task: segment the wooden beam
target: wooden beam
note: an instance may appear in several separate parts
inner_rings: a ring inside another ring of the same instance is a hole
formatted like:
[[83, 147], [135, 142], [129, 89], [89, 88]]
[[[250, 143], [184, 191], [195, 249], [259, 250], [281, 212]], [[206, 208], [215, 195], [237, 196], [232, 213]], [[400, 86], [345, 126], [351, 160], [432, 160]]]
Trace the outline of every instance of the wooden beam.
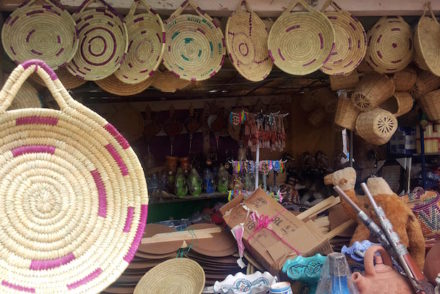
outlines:
[[[360, 16], [406, 15], [421, 15], [423, 12], [423, 7], [425, 0], [369, 0], [365, 1], [355, 0], [337, 0], [337, 3], [344, 9], [350, 11], [353, 15]], [[249, 6], [258, 14], [262, 17], [278, 17], [282, 11], [284, 11], [290, 0], [248, 0]], [[229, 16], [237, 7], [239, 0], [196, 0], [202, 9], [206, 11], [213, 16]], [[171, 14], [184, 0], [148, 0], [148, 3], [156, 10], [164, 16]], [[107, 0], [108, 3], [123, 13], [127, 11], [133, 0]], [[11, 11], [15, 9], [24, 0], [0, 0], [0, 10]], [[74, 11], [84, 0], [61, 0], [61, 3], [66, 6], [69, 10]], [[315, 7], [320, 8], [326, 0], [308, 0]], [[435, 13], [440, 12], [440, 1], [432, 1], [432, 6]]]

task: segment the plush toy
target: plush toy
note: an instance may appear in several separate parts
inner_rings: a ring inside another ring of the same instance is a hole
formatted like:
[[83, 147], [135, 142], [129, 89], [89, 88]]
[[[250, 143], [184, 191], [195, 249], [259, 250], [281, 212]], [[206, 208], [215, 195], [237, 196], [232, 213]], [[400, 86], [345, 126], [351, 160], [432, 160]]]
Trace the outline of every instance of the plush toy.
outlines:
[[[399, 236], [401, 241], [407, 248], [412, 257], [420, 268], [423, 269], [425, 258], [425, 241], [420, 224], [410, 208], [392, 191], [384, 179], [379, 177], [368, 178], [367, 185], [377, 204], [383, 208], [395, 231]], [[344, 192], [368, 215], [378, 224], [380, 223], [367, 198], [357, 196], [354, 189], [356, 181], [356, 173], [353, 168], [349, 167], [337, 171], [324, 177], [325, 184], [330, 185], [339, 185]], [[356, 220], [358, 225], [352, 237], [351, 242], [366, 240], [370, 239], [370, 232], [366, 226], [358, 220], [355, 212], [352, 208], [345, 200], [341, 202], [350, 217]]]

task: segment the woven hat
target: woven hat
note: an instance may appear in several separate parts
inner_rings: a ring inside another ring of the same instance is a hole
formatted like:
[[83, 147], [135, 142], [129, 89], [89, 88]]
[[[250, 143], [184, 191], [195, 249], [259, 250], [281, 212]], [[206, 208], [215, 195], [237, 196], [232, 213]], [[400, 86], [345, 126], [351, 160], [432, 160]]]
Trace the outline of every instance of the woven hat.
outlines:
[[186, 80], [181, 79], [178, 77], [173, 73], [169, 71], [163, 71], [165, 72], [158, 71], [154, 73], [152, 84], [153, 87], [163, 92], [172, 93], [176, 92], [176, 90], [180, 90], [183, 89], [188, 86], [191, 82]]
[[[58, 78], [63, 85], [66, 89], [74, 89], [79, 87], [86, 83], [87, 81], [76, 76], [74, 76], [65, 68], [67, 67], [60, 67], [56, 72]], [[33, 81], [43, 86], [47, 85], [40, 79], [38, 75], [32, 75], [31, 77]]]
[[[120, 133], [104, 119], [72, 98], [58, 79], [55, 73], [42, 60], [30, 60], [18, 66], [12, 73], [0, 93], [0, 131], [2, 139], [0, 150], [0, 184], [1, 194], [0, 217], [2, 221], [0, 228], [0, 271], [2, 275], [1, 293], [17, 291], [44, 293], [98, 293], [115, 281], [132, 260], [142, 237], [148, 210], [148, 197], [143, 170], [135, 154], [128, 143]], [[25, 80], [36, 71], [41, 76], [61, 110], [38, 108], [5, 111], [13, 100]]]
[[[26, 82], [24, 82], [22, 86], [19, 90], [17, 94], [15, 99], [12, 102], [8, 109], [9, 110], [25, 108], [38, 108], [42, 107], [42, 105], [38, 92], [30, 83]], [[5, 78], [4, 77], [2, 85], [4, 85], [7, 79]]]
[[136, 286], [133, 294], [168, 294], [172, 293], [187, 294], [200, 294], [203, 290], [205, 282], [205, 274], [202, 267], [196, 262], [187, 258], [176, 258], [164, 262], [158, 265], [145, 274]]
[[117, 78], [115, 74], [104, 79], [96, 81], [95, 82], [100, 88], [109, 93], [114, 94], [120, 96], [128, 96], [135, 95], [141, 93], [147, 89], [152, 83], [154, 79], [147, 79], [139, 83], [135, 84], [127, 84], [121, 81]]
[[[315, 71], [327, 62], [334, 46], [335, 38], [335, 34], [332, 23], [324, 14], [314, 9], [302, 0], [294, 0], [275, 22], [271, 28], [268, 39], [268, 46], [269, 54], [274, 62], [279, 68], [287, 73], [295, 75], [305, 75]], [[291, 10], [298, 4], [302, 5], [306, 10], [300, 12]]]
[[[256, 13], [250, 10], [246, 0], [240, 1], [240, 3], [237, 10], [228, 19], [225, 32], [226, 36], [226, 44], [230, 60], [233, 65], [242, 76], [251, 81], [260, 81], [266, 78], [270, 73], [272, 69], [273, 63], [268, 54], [267, 41], [268, 35], [265, 23], [260, 19]], [[244, 4], [245, 10], [241, 9]]]
[[70, 14], [57, 2], [50, 0], [39, 1], [31, 0], [19, 8], [13, 11], [5, 22], [2, 29], [2, 39], [3, 47], [9, 57], [17, 63], [36, 58], [42, 59], [51, 67], [55, 69], [68, 62], [72, 59], [76, 52], [78, 47], [78, 39], [76, 33], [76, 25]]
[[[124, 58], [127, 51], [128, 41], [126, 25], [121, 19], [117, 12], [103, 0], [85, 0], [81, 5], [79, 11], [75, 12], [73, 16], [77, 24], [79, 40], [79, 47], [77, 53], [70, 63], [66, 65], [70, 73], [83, 79], [93, 81], [102, 79], [111, 75], [119, 68]], [[86, 9], [93, 2], [99, 3], [100, 7]]]
[[[164, 56], [164, 65], [168, 70], [173, 72], [181, 79], [193, 81], [199, 81], [208, 79], [217, 73], [223, 65], [225, 54], [225, 42], [223, 34], [217, 24], [212, 21], [211, 17], [204, 12], [191, 0], [186, 0], [182, 4], [170, 17], [166, 22], [166, 42], [167, 46]], [[188, 5], [192, 7], [197, 13], [197, 15], [181, 14]]]
[[398, 125], [397, 119], [394, 115], [389, 112], [381, 108], [377, 108], [370, 111], [360, 113], [356, 121], [356, 133], [366, 141], [371, 144], [378, 145], [382, 145], [388, 142], [397, 129]]
[[366, 33], [361, 23], [348, 12], [342, 10], [333, 0], [328, 0], [321, 9], [321, 11], [325, 11], [330, 4], [336, 11], [327, 11], [325, 14], [331, 22], [335, 31], [335, 47], [332, 52], [328, 61], [321, 67], [321, 71], [329, 75], [340, 75], [347, 74], [355, 70], [363, 59], [366, 53]]
[[410, 26], [406, 23], [402, 17], [399, 16], [395, 17], [382, 17], [370, 30], [367, 35], [368, 45], [366, 56], [366, 59], [369, 65], [376, 71], [380, 73], [393, 73], [403, 69], [412, 61], [413, 55], [413, 40]]
[[[134, 1], [125, 19], [128, 33], [128, 51], [126, 56], [120, 67], [115, 73], [116, 78], [127, 84], [137, 84], [149, 78], [152, 73], [156, 70], [161, 62], [165, 47], [165, 29], [161, 17], [147, 4], [145, 0]], [[135, 14], [139, 5], [143, 5], [146, 11], [141, 13]]]
[[[433, 12], [431, 8], [430, 2], [428, 2], [423, 14], [419, 21], [415, 31], [414, 41], [415, 53], [415, 61], [422, 69], [429, 70], [435, 75], [440, 76], [440, 52], [437, 50], [440, 46], [440, 25]], [[430, 16], [425, 16], [427, 7], [430, 10]]]

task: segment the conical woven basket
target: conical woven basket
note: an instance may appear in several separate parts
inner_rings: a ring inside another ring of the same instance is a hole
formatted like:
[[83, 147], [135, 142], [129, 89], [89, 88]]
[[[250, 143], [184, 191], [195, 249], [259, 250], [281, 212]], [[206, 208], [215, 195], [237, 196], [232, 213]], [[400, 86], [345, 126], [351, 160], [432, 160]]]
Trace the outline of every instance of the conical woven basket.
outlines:
[[[253, 11], [249, 9], [247, 2], [245, 0], [241, 2], [238, 8], [228, 20], [226, 26], [226, 44], [230, 60], [233, 65], [242, 76], [251, 81], [260, 81], [266, 78], [270, 73], [273, 67], [273, 63], [268, 54], [267, 41], [268, 35], [265, 24]], [[247, 10], [242, 10], [242, 4], [245, 4]]]
[[[145, 0], [133, 1], [129, 12], [125, 18], [128, 34], [128, 51], [126, 56], [120, 67], [115, 73], [116, 78], [127, 84], [138, 84], [148, 79], [151, 75], [158, 67], [162, 61], [165, 45], [166, 38], [165, 29], [161, 18], [158, 13], [151, 9]], [[146, 11], [141, 13], [136, 13], [138, 5], [143, 5]]]
[[366, 59], [370, 66], [376, 71], [380, 73], [393, 73], [403, 69], [413, 60], [413, 38], [410, 26], [406, 23], [402, 17], [398, 16], [399, 17], [382, 17], [370, 30], [367, 35], [368, 45], [366, 56]]
[[440, 77], [436, 76], [429, 71], [421, 71], [418, 75], [414, 86], [412, 92], [413, 96], [417, 99], [430, 92], [439, 88], [440, 86]]
[[423, 69], [431, 71], [435, 76], [440, 76], [440, 52], [438, 49], [440, 46], [440, 25], [433, 12], [431, 8], [430, 2], [428, 2], [428, 7], [430, 12], [430, 16], [425, 16], [426, 12], [426, 6], [422, 16], [419, 21], [415, 30], [414, 40], [415, 54], [415, 60], [417, 64]]
[[141, 93], [147, 89], [153, 82], [153, 78], [148, 79], [141, 82], [137, 84], [127, 84], [120, 81], [114, 74], [106, 78], [95, 82], [100, 88], [107, 92], [120, 96], [128, 96], [135, 95]]
[[[0, 228], [0, 271], [3, 275], [0, 291], [8, 293], [19, 291], [33, 293], [98, 293], [117, 279], [133, 258], [143, 234], [148, 208], [148, 197], [143, 170], [135, 154], [123, 136], [103, 118], [74, 100], [65, 89], [54, 72], [41, 60], [30, 60], [18, 66], [12, 73], [0, 93], [0, 135], [2, 139], [0, 150], [0, 178], [1, 194], [0, 217], [2, 221]], [[59, 105], [60, 110], [44, 109], [25, 109], [6, 111], [25, 80], [36, 71], [47, 84], [49, 90]]]
[[431, 121], [440, 121], [440, 90], [436, 90], [423, 95], [419, 100], [421, 106], [423, 110]]
[[395, 92], [393, 96], [382, 104], [379, 107], [388, 111], [397, 117], [401, 116], [407, 113], [412, 110], [413, 104], [413, 100], [412, 96], [408, 93], [404, 92]]
[[334, 122], [338, 125], [344, 128], [351, 130], [355, 130], [356, 120], [360, 111], [356, 108], [348, 97], [346, 91], [341, 91], [338, 100], [337, 105]]
[[[76, 76], [74, 76], [65, 68], [67, 67], [60, 67], [56, 72], [58, 78], [63, 85], [66, 89], [74, 89], [79, 87], [85, 84], [87, 81]], [[38, 75], [32, 75], [31, 77], [33, 81], [43, 86], [47, 85], [40, 79]]]
[[417, 79], [417, 73], [415, 69], [410, 66], [399, 72], [394, 73], [392, 78], [394, 82], [396, 91], [405, 92], [407, 92], [411, 90], [415, 84]]
[[55, 69], [70, 61], [74, 56], [78, 47], [78, 39], [76, 33], [76, 25], [70, 14], [57, 2], [50, 0], [39, 1], [32, 0], [27, 2], [23, 6], [13, 11], [5, 22], [2, 29], [2, 41], [4, 50], [12, 60], [18, 63], [34, 58], [42, 59], [50, 66]]
[[[12, 102], [8, 109], [11, 110], [25, 108], [38, 108], [42, 107], [42, 105], [38, 92], [30, 83], [26, 82], [24, 82], [22, 86], [18, 92], [15, 99]], [[6, 77], [3, 81], [2, 86], [6, 83]]]
[[378, 74], [373, 72], [368, 74], [363, 77], [355, 89], [351, 96], [352, 102], [359, 110], [363, 111], [367, 111], [371, 110], [375, 108], [381, 104], [394, 94], [395, 88], [393, 80], [389, 78], [385, 75]]
[[332, 23], [335, 33], [335, 47], [332, 52], [328, 61], [321, 67], [321, 71], [329, 75], [344, 75], [354, 71], [363, 59], [366, 53], [366, 33], [361, 23], [348, 12], [342, 10], [333, 0], [327, 0], [321, 10], [321, 11], [325, 11], [330, 4], [337, 11], [328, 11], [324, 13]]
[[[192, 0], [188, 0], [183, 2], [181, 6], [174, 12], [166, 22], [166, 27], [167, 37], [166, 41], [167, 47], [164, 54], [164, 65], [168, 70], [173, 72], [181, 79], [192, 81], [199, 81], [208, 79], [213, 76], [219, 71], [223, 64], [226, 52], [224, 36], [220, 28], [212, 21], [211, 17], [201, 10]], [[197, 15], [181, 14], [188, 5], [192, 7], [197, 13]]]
[[387, 111], [379, 108], [366, 112], [360, 113], [356, 121], [356, 133], [366, 141], [371, 144], [378, 145], [382, 145], [388, 142], [397, 129], [398, 125], [397, 119], [394, 115]]
[[[335, 33], [332, 25], [329, 19], [322, 13], [312, 8], [302, 0], [294, 0], [275, 22], [271, 28], [268, 39], [268, 44], [269, 54], [277, 67], [287, 73], [295, 75], [305, 75], [315, 71], [322, 67], [328, 61], [331, 52], [334, 46], [335, 38]], [[291, 11], [299, 4], [304, 7], [307, 11]]]
[[[89, 80], [93, 81], [102, 79], [107, 77], [114, 73], [120, 66], [124, 59], [127, 52], [128, 44], [127, 29], [125, 24], [115, 10], [103, 0], [84, 0], [79, 9], [73, 16], [77, 24], [79, 40], [79, 47], [77, 53], [70, 63], [67, 64], [67, 68], [72, 74], [85, 80]], [[88, 8], [89, 5], [94, 2], [99, 3], [100, 7]]]
[[156, 266], [143, 276], [137, 285], [134, 291], [134, 294], [168, 294], [172, 293], [187, 294], [200, 294], [203, 290], [205, 282], [205, 274], [202, 267], [196, 262], [187, 258], [175, 258], [164, 262]]
[[352, 89], [356, 87], [359, 82], [359, 75], [356, 69], [354, 71], [346, 75], [333, 75], [329, 76], [330, 86], [333, 91], [344, 89]]

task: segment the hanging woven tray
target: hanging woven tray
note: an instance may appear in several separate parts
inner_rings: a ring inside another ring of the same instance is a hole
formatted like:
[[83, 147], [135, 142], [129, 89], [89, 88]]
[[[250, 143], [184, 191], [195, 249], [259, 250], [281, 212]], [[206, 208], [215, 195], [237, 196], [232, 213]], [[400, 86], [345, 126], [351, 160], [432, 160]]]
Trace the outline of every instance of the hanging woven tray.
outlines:
[[[440, 25], [431, 8], [430, 2], [429, 1], [426, 8], [426, 6], [423, 14], [419, 21], [415, 30], [414, 40], [415, 54], [415, 60], [418, 66], [423, 69], [431, 71], [435, 75], [440, 77], [440, 53], [438, 49], [440, 46]], [[428, 8], [430, 12], [430, 16], [426, 16], [426, 9]]]
[[[17, 66], [0, 92], [0, 135], [2, 139], [0, 150], [0, 186], [1, 192], [0, 217], [2, 221], [0, 225], [0, 270], [2, 274], [0, 292], [10, 293], [18, 290], [33, 293], [98, 293], [115, 281], [132, 260], [142, 237], [147, 216], [148, 197], [143, 170], [135, 154], [123, 136], [104, 119], [72, 98], [58, 79], [54, 71], [41, 60], [31, 60]], [[24, 81], [36, 70], [59, 105], [60, 110], [44, 109], [25, 109], [6, 111]]]
[[[164, 65], [168, 70], [173, 72], [181, 79], [192, 81], [199, 81], [208, 79], [217, 73], [223, 65], [225, 54], [225, 42], [223, 34], [220, 28], [212, 21], [211, 17], [204, 12], [191, 0], [187, 0], [174, 12], [166, 22], [166, 41], [167, 47], [164, 54]], [[192, 7], [197, 13], [197, 15], [181, 14], [188, 5]]]
[[[56, 72], [58, 78], [63, 85], [66, 89], [74, 89], [79, 87], [86, 83], [87, 81], [76, 76], [74, 76], [65, 68], [67, 67], [60, 67]], [[32, 74], [31, 79], [37, 83], [43, 86], [47, 85], [40, 79], [38, 75], [33, 75]]]
[[[328, 18], [322, 13], [312, 8], [302, 0], [294, 0], [275, 22], [271, 28], [268, 39], [268, 47], [269, 53], [275, 65], [287, 73], [295, 75], [305, 75], [317, 70], [327, 62], [335, 42], [335, 33], [332, 25]], [[306, 11], [292, 11], [298, 4], [304, 7]]]
[[[242, 76], [251, 81], [260, 81], [266, 78], [270, 73], [273, 67], [273, 63], [268, 54], [267, 41], [268, 35], [265, 24], [256, 13], [249, 9], [247, 2], [242, 0], [238, 8], [228, 20], [226, 26], [226, 44], [230, 60], [233, 65]], [[244, 3], [246, 10], [241, 9]]]
[[321, 71], [329, 75], [343, 75], [354, 71], [363, 59], [366, 53], [366, 33], [361, 23], [348, 12], [343, 10], [333, 1], [330, 0], [325, 3], [321, 9], [321, 11], [325, 11], [330, 4], [336, 11], [326, 11], [325, 14], [331, 22], [335, 31], [335, 47], [332, 52], [328, 61], [321, 67]]
[[[166, 40], [165, 29], [161, 17], [147, 4], [145, 0], [139, 0], [133, 2], [129, 12], [125, 18], [128, 34], [128, 51], [126, 56], [120, 67], [115, 73], [116, 78], [127, 84], [138, 84], [148, 79], [161, 63], [165, 47], [165, 38]], [[139, 4], [145, 7], [146, 11], [141, 13], [136, 13]]]
[[31, 0], [12, 12], [4, 24], [2, 30], [2, 39], [3, 47], [9, 57], [17, 63], [36, 58], [44, 60], [48, 65], [55, 69], [68, 62], [74, 57], [78, 47], [78, 39], [76, 33], [76, 25], [70, 14], [57, 2], [49, 0]]
[[[115, 10], [103, 0], [85, 0], [80, 6], [80, 10], [72, 15], [77, 23], [79, 42], [79, 47], [77, 53], [70, 63], [67, 64], [67, 69], [74, 75], [86, 80], [96, 81], [107, 77], [114, 73], [120, 66], [124, 58], [127, 51], [128, 45], [127, 29], [125, 24]], [[99, 3], [100, 7], [88, 8], [93, 1]]]
[[366, 59], [369, 65], [376, 71], [380, 73], [393, 73], [403, 69], [412, 61], [413, 55], [413, 38], [410, 26], [406, 23], [402, 17], [399, 16], [395, 17], [382, 17], [370, 30], [367, 35], [368, 45], [366, 56]]
[[128, 96], [135, 95], [141, 93], [147, 89], [152, 83], [154, 79], [148, 79], [136, 84], [127, 84], [121, 81], [117, 78], [115, 74], [104, 79], [96, 81], [95, 82], [100, 88], [109, 93], [114, 94], [120, 96]]

